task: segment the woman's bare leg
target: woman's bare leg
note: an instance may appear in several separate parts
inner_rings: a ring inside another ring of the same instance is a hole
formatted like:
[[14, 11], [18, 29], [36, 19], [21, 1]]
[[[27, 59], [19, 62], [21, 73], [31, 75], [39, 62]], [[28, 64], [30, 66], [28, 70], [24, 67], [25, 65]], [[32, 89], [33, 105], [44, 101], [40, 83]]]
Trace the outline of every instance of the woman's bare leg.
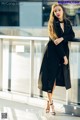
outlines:
[[54, 108], [52, 100], [54, 90], [56, 86], [56, 82], [55, 81], [53, 88], [52, 93], [47, 93], [49, 102], [48, 104], [50, 104], [47, 106], [51, 105], [52, 111], [55, 115], [55, 113]]
[[49, 113], [50, 109], [50, 105], [52, 101], [52, 93], [47, 93], [48, 97], [46, 110], [46, 113]]
[[48, 99], [51, 104], [52, 101], [52, 93], [47, 93], [48, 95]]
[[56, 82], [55, 80], [52, 92], [52, 98], [53, 96], [54, 90], [56, 86]]
[[52, 103], [52, 99], [54, 90], [56, 86], [56, 82], [55, 81], [53, 88], [52, 93], [47, 93], [48, 95], [48, 99], [50, 103]]

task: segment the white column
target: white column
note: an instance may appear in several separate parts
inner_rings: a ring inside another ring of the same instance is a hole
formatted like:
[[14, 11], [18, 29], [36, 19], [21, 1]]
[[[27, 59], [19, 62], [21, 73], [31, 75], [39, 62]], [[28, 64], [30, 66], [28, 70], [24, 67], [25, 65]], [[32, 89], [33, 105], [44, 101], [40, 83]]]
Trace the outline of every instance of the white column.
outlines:
[[30, 28], [35, 27], [41, 27], [42, 25], [42, 2], [20, 2], [19, 5], [19, 9], [20, 7], [19, 11], [20, 15], [19, 14], [20, 19], [19, 17], [20, 23], [20, 27], [32, 27]]

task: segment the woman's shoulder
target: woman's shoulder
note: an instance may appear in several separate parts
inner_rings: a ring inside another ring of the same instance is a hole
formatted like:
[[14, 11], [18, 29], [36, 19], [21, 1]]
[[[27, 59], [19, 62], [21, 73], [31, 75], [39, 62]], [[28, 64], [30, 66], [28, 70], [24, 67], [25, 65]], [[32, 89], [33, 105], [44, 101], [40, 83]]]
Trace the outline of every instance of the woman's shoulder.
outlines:
[[71, 25], [72, 24], [70, 20], [67, 18], [65, 20], [66, 24]]

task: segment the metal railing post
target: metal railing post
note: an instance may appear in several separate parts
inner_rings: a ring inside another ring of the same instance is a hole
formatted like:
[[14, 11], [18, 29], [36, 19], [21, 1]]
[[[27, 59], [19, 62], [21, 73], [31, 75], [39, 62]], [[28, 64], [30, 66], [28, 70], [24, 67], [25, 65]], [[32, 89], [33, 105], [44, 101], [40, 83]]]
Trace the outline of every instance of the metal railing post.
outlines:
[[31, 93], [31, 97], [33, 97], [34, 88], [33, 90], [34, 84], [34, 40], [31, 40], [30, 43], [30, 76], [31, 88], [30, 87]]
[[2, 86], [3, 74], [3, 39], [0, 39], [0, 89], [1, 91], [3, 87]]
[[9, 41], [9, 61], [8, 72], [9, 70], [8, 75], [8, 91], [11, 91], [11, 66], [12, 54], [12, 43], [13, 42]]

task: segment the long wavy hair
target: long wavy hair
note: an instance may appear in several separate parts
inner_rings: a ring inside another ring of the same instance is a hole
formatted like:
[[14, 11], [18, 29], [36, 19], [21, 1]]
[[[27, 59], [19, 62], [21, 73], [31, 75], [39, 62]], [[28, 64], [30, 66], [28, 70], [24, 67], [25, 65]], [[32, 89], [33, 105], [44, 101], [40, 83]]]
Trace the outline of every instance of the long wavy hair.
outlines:
[[60, 6], [62, 8], [63, 12], [63, 19], [66, 19], [66, 15], [64, 7], [60, 4], [58, 3], [56, 3], [52, 5], [51, 11], [48, 23], [48, 30], [49, 36], [53, 41], [58, 38], [58, 37], [55, 31], [55, 27], [54, 24], [55, 26], [54, 22], [57, 18], [58, 21], [58, 18], [54, 15], [54, 11], [53, 11], [56, 6]]

